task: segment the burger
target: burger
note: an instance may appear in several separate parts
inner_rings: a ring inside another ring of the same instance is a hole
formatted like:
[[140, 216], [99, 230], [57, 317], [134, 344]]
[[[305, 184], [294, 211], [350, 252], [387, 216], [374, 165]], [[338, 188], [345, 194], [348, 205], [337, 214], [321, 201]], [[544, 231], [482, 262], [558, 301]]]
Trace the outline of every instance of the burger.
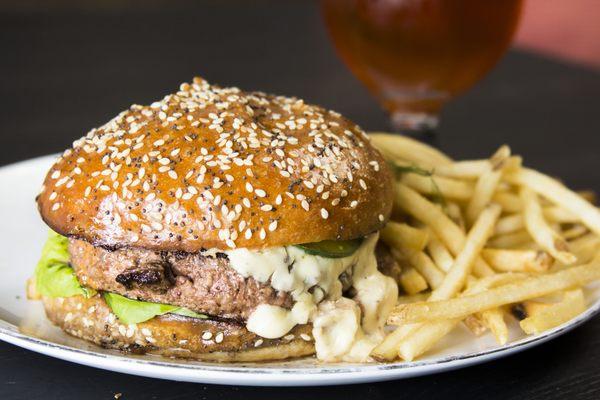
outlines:
[[391, 173], [379, 152], [371, 146], [367, 134], [338, 113], [291, 98], [216, 86], [199, 78], [180, 86], [179, 91], [147, 106], [134, 105], [101, 127], [92, 130], [59, 157], [48, 172], [37, 200], [40, 215], [51, 230], [30, 285], [30, 294], [43, 302], [48, 319], [68, 333], [110, 349], [211, 361], [265, 361], [312, 355], [324, 361], [366, 361], [372, 348], [382, 340], [386, 317], [396, 301], [398, 288], [388, 265], [376, 256], [378, 233], [390, 216], [392, 205]]

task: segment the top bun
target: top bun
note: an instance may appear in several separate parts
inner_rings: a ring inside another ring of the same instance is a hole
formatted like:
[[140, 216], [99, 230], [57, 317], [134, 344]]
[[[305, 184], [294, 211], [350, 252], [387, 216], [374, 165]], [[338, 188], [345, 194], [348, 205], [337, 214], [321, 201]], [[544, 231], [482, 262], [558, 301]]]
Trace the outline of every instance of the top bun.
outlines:
[[133, 246], [158, 250], [195, 252], [207, 248], [225, 249], [237, 247], [260, 248], [329, 240], [344, 240], [363, 236], [380, 229], [390, 215], [392, 203], [391, 173], [379, 152], [372, 147], [366, 134], [359, 127], [335, 112], [305, 103], [299, 99], [213, 86], [198, 77], [191, 84], [183, 83], [178, 92], [148, 106], [134, 105], [100, 128], [94, 129], [73, 144], [56, 162], [47, 174], [38, 202], [41, 215], [48, 225], [58, 233], [86, 240], [96, 245], [115, 247]]

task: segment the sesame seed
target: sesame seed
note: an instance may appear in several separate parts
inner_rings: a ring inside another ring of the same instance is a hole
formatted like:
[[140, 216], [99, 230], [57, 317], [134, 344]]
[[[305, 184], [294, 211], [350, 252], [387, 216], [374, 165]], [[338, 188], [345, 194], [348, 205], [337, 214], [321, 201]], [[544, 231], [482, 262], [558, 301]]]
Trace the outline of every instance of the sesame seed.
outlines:
[[[131, 243], [139, 241], [142, 233], [149, 236], [162, 232], [187, 240], [192, 236], [199, 241], [199, 233], [211, 230], [230, 247], [234, 248], [238, 235], [250, 240], [255, 232], [263, 241], [268, 233], [277, 230], [279, 221], [271, 217], [275, 214], [257, 214], [257, 210], [269, 213], [282, 204], [284, 194], [294, 201], [289, 207], [300, 208], [308, 212], [312, 204], [324, 220], [331, 214], [324, 202], [317, 205], [316, 200], [328, 201], [333, 208], [349, 195], [348, 190], [333, 187], [338, 184], [349, 187], [355, 181], [362, 190], [368, 190], [364, 171], [364, 154], [358, 149], [364, 145], [365, 132], [342, 121], [338, 114], [308, 105], [301, 100], [244, 92], [236, 88], [219, 88], [197, 78], [192, 83], [181, 85], [179, 91], [147, 106], [135, 105], [102, 127], [92, 130], [62, 154], [50, 175], [54, 185], [41, 194], [48, 196], [49, 206], [54, 212], [65, 206], [60, 201], [68, 189], [85, 182], [84, 196], [91, 207], [107, 207], [103, 223], [110, 224], [107, 228], [122, 231], [121, 219], [139, 227], [140, 231], [125, 233]], [[241, 184], [233, 185], [236, 180], [242, 180], [247, 198], [234, 191]], [[367, 160], [370, 170], [379, 171], [378, 159]], [[164, 189], [166, 177], [176, 180], [169, 189]], [[261, 182], [269, 182], [269, 187], [256, 188]], [[359, 201], [353, 200], [348, 207], [356, 208]]]
[[277, 228], [277, 224], [278, 226], [277, 220], [274, 220], [274, 221], [270, 223], [268, 227], [269, 231], [275, 231]]
[[302, 200], [301, 203], [301, 205], [304, 210], [309, 211], [309, 204], [306, 200]]
[[220, 343], [223, 342], [224, 338], [224, 336], [223, 332], [218, 332], [215, 337], [215, 341], [216, 343]]
[[134, 335], [135, 331], [134, 327], [130, 326], [129, 326], [126, 333], [126, 337], [130, 338]]

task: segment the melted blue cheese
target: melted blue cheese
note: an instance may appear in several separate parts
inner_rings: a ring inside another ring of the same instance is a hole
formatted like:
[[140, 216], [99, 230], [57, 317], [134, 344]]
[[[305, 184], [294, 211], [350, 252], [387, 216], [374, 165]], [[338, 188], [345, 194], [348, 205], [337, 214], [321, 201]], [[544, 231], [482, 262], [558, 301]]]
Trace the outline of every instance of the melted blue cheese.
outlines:
[[[383, 326], [397, 298], [397, 286], [395, 282], [378, 271], [374, 250], [379, 234], [373, 234], [366, 238], [356, 252], [350, 256], [342, 258], [327, 258], [309, 254], [294, 246], [272, 248], [259, 251], [240, 249], [226, 251], [232, 268], [245, 277], [251, 277], [262, 283], [268, 283], [277, 290], [291, 292], [295, 304], [290, 310], [267, 304], [260, 304], [249, 317], [246, 325], [248, 330], [266, 338], [278, 338], [284, 336], [297, 324], [313, 323], [313, 335], [318, 358], [327, 361], [366, 361], [372, 348], [378, 344], [383, 336]], [[340, 275], [345, 272], [349, 275], [356, 293], [353, 299], [343, 298]]]

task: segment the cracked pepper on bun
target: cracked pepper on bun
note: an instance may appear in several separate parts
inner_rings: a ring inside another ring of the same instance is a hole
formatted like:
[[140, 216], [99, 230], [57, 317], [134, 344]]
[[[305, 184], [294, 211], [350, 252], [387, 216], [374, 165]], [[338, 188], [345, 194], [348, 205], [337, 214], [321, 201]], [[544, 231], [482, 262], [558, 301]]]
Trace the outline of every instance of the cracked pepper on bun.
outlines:
[[30, 295], [42, 299], [49, 319], [68, 333], [109, 348], [213, 361], [264, 361], [311, 355], [327, 361], [367, 361], [370, 350], [382, 340], [384, 320], [397, 299], [397, 284], [383, 273], [391, 268], [375, 256], [378, 234], [392, 212], [392, 175], [379, 152], [372, 147], [366, 134], [356, 125], [339, 114], [297, 99], [215, 86], [199, 78], [149, 106], [135, 105], [75, 142], [51, 167], [37, 201], [41, 216], [52, 230], [30, 286]]

